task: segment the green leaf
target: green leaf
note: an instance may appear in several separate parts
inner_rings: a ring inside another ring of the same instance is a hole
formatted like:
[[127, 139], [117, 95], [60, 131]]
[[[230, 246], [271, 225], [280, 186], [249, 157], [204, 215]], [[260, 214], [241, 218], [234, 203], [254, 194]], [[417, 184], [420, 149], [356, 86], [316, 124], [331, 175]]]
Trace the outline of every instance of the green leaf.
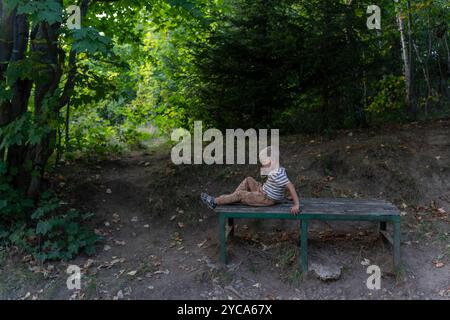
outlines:
[[32, 20], [35, 25], [41, 22], [46, 22], [50, 25], [62, 22], [62, 7], [60, 3], [55, 0], [46, 0], [44, 1], [28, 1], [23, 4], [19, 5], [18, 10], [18, 14], [26, 14], [30, 15]]
[[74, 41], [72, 49], [78, 53], [84, 52], [89, 54], [93, 54], [100, 53], [106, 55], [111, 54], [111, 46], [112, 42], [110, 38], [100, 35], [98, 31], [93, 28], [88, 27], [77, 30], [72, 31]]
[[46, 221], [39, 221], [36, 227], [36, 233], [39, 234], [45, 235], [51, 228], [50, 223]]
[[8, 201], [6, 200], [0, 200], [0, 210], [7, 207]]
[[9, 13], [14, 10], [21, 1], [22, 0], [4, 0], [2, 1], [6, 12]]

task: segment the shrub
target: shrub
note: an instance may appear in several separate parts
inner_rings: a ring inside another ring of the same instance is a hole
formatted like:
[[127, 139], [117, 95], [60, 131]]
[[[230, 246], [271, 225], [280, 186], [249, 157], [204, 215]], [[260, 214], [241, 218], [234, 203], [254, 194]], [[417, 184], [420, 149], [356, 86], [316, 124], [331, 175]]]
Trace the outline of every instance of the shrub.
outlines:
[[90, 255], [95, 253], [95, 245], [100, 239], [86, 223], [93, 216], [73, 209], [65, 211], [61, 208], [60, 201], [55, 195], [50, 192], [43, 193], [34, 209], [34, 201], [25, 198], [11, 186], [9, 177], [4, 173], [5, 165], [0, 161], [0, 245], [14, 245], [28, 253], [32, 254], [36, 260], [43, 262], [47, 260], [70, 260], [82, 252]]

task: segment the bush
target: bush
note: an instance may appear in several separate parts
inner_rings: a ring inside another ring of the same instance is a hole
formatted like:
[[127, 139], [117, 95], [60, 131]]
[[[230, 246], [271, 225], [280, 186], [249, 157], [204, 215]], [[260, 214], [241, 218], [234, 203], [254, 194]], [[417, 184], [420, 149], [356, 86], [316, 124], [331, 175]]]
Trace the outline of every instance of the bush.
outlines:
[[404, 100], [405, 85], [404, 78], [392, 75], [388, 75], [382, 79], [372, 84], [374, 95], [369, 98], [369, 104], [366, 109], [367, 114], [373, 124], [382, 124], [389, 121], [400, 122], [406, 119]]
[[70, 260], [82, 252], [90, 255], [95, 253], [95, 245], [100, 239], [86, 223], [93, 216], [73, 209], [64, 212], [60, 205], [60, 200], [50, 192], [43, 193], [34, 210], [34, 202], [30, 199], [26, 199], [10, 185], [10, 179], [4, 172], [4, 164], [0, 161], [0, 245], [14, 245], [28, 253], [32, 254], [37, 261], [44, 262], [48, 260]]

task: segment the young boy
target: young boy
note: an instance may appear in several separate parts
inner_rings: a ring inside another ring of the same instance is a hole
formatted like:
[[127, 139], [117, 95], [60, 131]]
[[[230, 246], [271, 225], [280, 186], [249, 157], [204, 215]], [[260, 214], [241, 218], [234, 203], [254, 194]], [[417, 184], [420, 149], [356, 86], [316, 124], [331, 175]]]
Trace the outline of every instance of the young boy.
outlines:
[[284, 192], [287, 187], [292, 198], [293, 202], [290, 212], [295, 215], [299, 213], [299, 199], [294, 186], [289, 180], [286, 174], [285, 168], [281, 167], [278, 161], [278, 157], [275, 150], [269, 147], [260, 152], [260, 160], [263, 168], [268, 174], [268, 179], [263, 185], [250, 176], [244, 179], [234, 192], [228, 195], [222, 195], [216, 198], [205, 193], [200, 194], [202, 202], [212, 209], [219, 205], [225, 205], [239, 202], [251, 206], [270, 206], [284, 200]]

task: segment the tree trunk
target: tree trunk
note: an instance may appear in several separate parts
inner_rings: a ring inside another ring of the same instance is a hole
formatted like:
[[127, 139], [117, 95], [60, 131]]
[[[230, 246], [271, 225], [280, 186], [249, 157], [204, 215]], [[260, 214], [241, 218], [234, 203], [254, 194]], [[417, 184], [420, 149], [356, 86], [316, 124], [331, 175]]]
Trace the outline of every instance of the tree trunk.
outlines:
[[450, 75], [450, 50], [446, 34], [444, 34], [443, 39], [444, 45], [446, 49], [447, 55], [447, 64], [448, 72]]
[[[44, 66], [39, 72], [46, 75], [34, 81], [33, 114], [36, 125], [44, 128], [49, 128], [49, 132], [36, 144], [23, 143], [11, 145], [5, 150], [0, 150], [0, 156], [5, 159], [9, 173], [14, 169], [19, 173], [13, 177], [13, 186], [28, 197], [35, 198], [39, 195], [45, 168], [48, 160], [55, 150], [57, 129], [54, 125], [58, 117], [60, 110], [69, 100], [75, 84], [76, 68], [76, 52], [71, 50], [69, 55], [67, 80], [60, 95], [59, 90], [64, 68], [65, 52], [60, 48], [59, 37], [61, 26], [60, 22], [49, 26], [47, 22], [36, 23], [30, 35], [30, 23], [26, 15], [17, 15], [16, 9], [11, 12], [5, 12], [4, 1], [0, 0], [0, 62], [0, 85], [4, 85], [6, 81], [4, 73], [11, 64], [21, 62], [30, 63], [28, 53], [39, 57]], [[27, 114], [33, 83], [30, 79], [20, 79], [11, 85], [12, 99], [0, 101], [0, 127], [4, 127]], [[82, 0], [81, 7], [81, 15], [85, 16], [90, 0]], [[62, 0], [58, 0], [58, 2], [62, 5]]]
[[70, 142], [70, 99], [66, 107], [65, 127], [65, 150], [66, 152], [70, 152], [71, 151]]
[[414, 76], [414, 66], [413, 43], [413, 19], [412, 14], [411, 1], [407, 0], [408, 20], [408, 48], [409, 70], [409, 91], [410, 89], [409, 95], [410, 103], [409, 108], [413, 119], [417, 119], [417, 105], [415, 99]]
[[402, 58], [404, 66], [404, 73], [406, 90], [406, 94], [405, 99], [408, 110], [411, 106], [411, 88], [412, 90], [411, 81], [411, 66], [409, 56], [409, 48], [406, 39], [403, 17], [403, 11], [400, 3], [397, 6], [397, 21], [399, 29], [400, 35], [401, 44], [402, 52]]

